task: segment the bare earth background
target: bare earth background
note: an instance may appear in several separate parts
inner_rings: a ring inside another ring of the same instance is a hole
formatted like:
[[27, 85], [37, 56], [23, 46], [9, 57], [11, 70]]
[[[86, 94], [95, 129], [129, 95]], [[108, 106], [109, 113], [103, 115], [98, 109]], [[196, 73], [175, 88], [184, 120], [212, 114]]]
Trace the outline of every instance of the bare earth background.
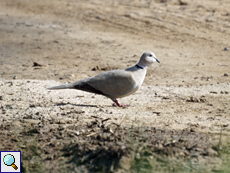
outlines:
[[[0, 0], [0, 7], [0, 141], [0, 150], [22, 150], [23, 172], [139, 172], [147, 172], [151, 170], [167, 172], [179, 171], [208, 172], [220, 170], [225, 161], [221, 157], [216, 146], [228, 141], [226, 137], [230, 135], [230, 60], [230, 12], [230, 0], [222, 0], [181, 1], [173, 0], [104, 0], [58, 0], [46, 1], [24, 0]], [[119, 101], [132, 106], [126, 108], [113, 107], [111, 100], [101, 96], [73, 90], [47, 91], [47, 87], [75, 81], [98, 74], [103, 71], [115, 69], [122, 69], [135, 65], [144, 51], [153, 51], [161, 62], [152, 65], [149, 69], [142, 88], [136, 93]]]

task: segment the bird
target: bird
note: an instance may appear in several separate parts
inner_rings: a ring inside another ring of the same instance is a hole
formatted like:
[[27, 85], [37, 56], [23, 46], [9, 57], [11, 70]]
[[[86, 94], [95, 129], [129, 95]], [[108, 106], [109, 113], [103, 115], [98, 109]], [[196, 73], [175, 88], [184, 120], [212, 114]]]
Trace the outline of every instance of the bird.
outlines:
[[113, 105], [115, 106], [122, 107], [126, 107], [130, 105], [124, 105], [118, 102], [117, 98], [122, 98], [130, 95], [137, 91], [141, 86], [144, 80], [147, 70], [147, 69], [152, 63], [156, 62], [160, 63], [160, 62], [157, 58], [153, 52], [144, 52], [140, 58], [139, 62], [135, 65], [126, 69], [120, 69], [109, 71], [103, 72], [95, 76], [83, 79], [76, 82], [47, 88], [48, 90], [71, 89], [75, 89], [84, 91], [96, 94], [102, 95], [111, 99], [114, 103]]

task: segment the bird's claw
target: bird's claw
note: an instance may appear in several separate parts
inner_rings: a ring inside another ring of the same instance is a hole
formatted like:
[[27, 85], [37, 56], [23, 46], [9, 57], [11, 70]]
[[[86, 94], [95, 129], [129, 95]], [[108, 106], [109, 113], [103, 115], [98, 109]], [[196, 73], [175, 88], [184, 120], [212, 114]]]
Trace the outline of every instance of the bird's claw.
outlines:
[[127, 107], [131, 105], [124, 105], [119, 103], [118, 100], [114, 99], [116, 100], [112, 100], [114, 101], [113, 106], [118, 107], [116, 106], [121, 107]]

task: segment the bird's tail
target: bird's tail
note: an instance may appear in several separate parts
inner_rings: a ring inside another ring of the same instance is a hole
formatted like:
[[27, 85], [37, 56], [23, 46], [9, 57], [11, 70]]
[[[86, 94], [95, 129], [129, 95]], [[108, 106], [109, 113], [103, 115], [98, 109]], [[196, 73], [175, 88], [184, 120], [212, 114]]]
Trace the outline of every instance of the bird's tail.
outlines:
[[54, 90], [65, 89], [73, 89], [74, 88], [73, 84], [68, 84], [64, 85], [61, 85], [48, 88], [46, 89], [50, 90]]

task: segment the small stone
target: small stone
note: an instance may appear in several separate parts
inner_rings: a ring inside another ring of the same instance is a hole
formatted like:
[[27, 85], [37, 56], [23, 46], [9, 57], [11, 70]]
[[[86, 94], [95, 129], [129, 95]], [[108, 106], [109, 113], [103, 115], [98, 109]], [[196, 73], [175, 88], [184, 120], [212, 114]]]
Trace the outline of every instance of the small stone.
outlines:
[[158, 150], [162, 150], [164, 148], [162, 144], [160, 142], [157, 146], [157, 147]]
[[155, 115], [160, 116], [160, 112], [153, 112], [153, 114], [157, 114]]
[[33, 62], [33, 67], [37, 67], [40, 66], [38, 67], [44, 66], [36, 62]]
[[218, 94], [217, 93], [216, 91], [210, 91], [210, 93], [214, 94]]
[[99, 67], [97, 66], [95, 67], [90, 70], [95, 71], [99, 70]]
[[138, 160], [141, 158], [140, 153], [137, 153], [135, 158]]
[[196, 129], [192, 128], [191, 127], [190, 132], [195, 132], [195, 130]]
[[100, 107], [99, 111], [103, 112], [105, 111], [101, 108]]
[[169, 99], [169, 97], [165, 96], [163, 97], [161, 98], [163, 99]]
[[211, 148], [207, 148], [209, 149], [205, 149], [205, 151], [204, 155], [211, 156], [217, 156], [218, 155], [217, 151], [216, 151]]
[[228, 127], [230, 125], [228, 124], [223, 124], [223, 127]]
[[229, 75], [226, 73], [224, 73], [224, 77], [228, 77]]
[[229, 49], [230, 48], [226, 47], [225, 46], [224, 51], [228, 51]]

